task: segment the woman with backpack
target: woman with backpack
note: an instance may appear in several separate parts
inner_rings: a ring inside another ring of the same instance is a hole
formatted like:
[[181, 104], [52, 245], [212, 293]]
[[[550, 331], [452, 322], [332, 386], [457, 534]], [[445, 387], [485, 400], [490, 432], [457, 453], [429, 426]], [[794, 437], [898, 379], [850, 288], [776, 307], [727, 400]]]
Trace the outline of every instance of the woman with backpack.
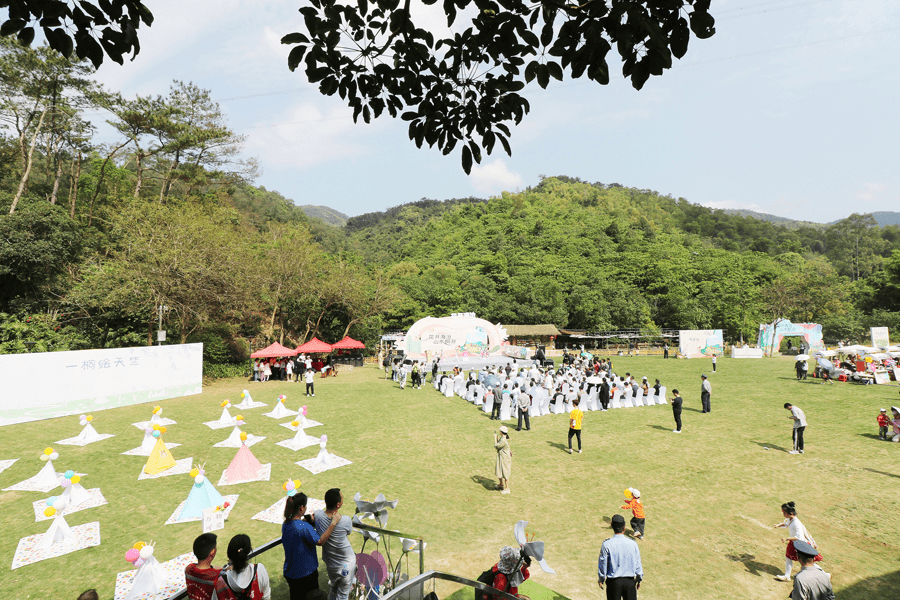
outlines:
[[216, 595], [219, 600], [271, 600], [271, 591], [268, 574], [264, 565], [260, 564], [249, 565], [249, 557], [252, 551], [252, 545], [249, 536], [241, 533], [232, 538], [228, 545], [227, 552], [231, 568], [222, 572], [216, 587]]

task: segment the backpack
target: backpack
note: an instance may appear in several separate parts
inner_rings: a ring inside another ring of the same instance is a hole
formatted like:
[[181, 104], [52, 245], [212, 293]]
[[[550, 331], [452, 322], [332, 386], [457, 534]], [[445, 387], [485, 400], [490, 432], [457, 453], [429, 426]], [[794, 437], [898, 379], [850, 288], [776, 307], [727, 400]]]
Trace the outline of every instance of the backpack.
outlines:
[[[482, 574], [475, 580], [484, 584], [489, 587], [493, 585], [495, 577], [494, 566], [481, 573]], [[496, 597], [477, 589], [475, 591], [475, 600], [489, 600]], [[509, 588], [509, 582], [508, 580], [506, 588], [501, 591], [508, 592]]]
[[217, 592], [217, 597], [221, 600], [247, 600], [262, 599], [262, 594], [259, 585], [257, 575], [257, 569], [258, 565], [253, 564], [253, 576], [249, 585], [245, 588], [234, 588], [229, 581], [223, 574], [223, 579], [227, 587], [220, 592]]

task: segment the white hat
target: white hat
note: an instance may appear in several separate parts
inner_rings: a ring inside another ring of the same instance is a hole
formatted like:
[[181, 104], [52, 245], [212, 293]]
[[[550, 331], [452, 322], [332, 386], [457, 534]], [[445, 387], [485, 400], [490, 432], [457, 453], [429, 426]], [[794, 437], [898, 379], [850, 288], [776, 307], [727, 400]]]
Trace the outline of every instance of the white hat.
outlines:
[[881, 407], [880, 412], [886, 412], [886, 409], [884, 408], [882, 408]]
[[505, 434], [508, 433], [508, 428], [505, 426], [501, 426], [499, 429], [500, 432]]
[[628, 488], [631, 493], [633, 497], [638, 498], [641, 496], [640, 492], [638, 489], [634, 488]]

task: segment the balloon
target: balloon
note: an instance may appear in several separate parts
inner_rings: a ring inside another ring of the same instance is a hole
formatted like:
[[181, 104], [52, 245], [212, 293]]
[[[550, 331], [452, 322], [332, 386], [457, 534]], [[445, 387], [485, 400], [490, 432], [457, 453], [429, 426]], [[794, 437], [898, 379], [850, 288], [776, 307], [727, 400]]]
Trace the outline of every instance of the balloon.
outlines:
[[153, 546], [147, 545], [140, 549], [139, 554], [140, 552], [140, 558], [147, 560], [146, 559], [153, 555], [153, 550], [154, 552]]
[[320, 439], [320, 442], [323, 443], [327, 443], [327, 435], [323, 434]]
[[87, 424], [87, 420], [83, 419], [79, 421], [81, 426], [85, 426]]
[[83, 414], [79, 416], [80, 421], [81, 420], [85, 420], [86, 419], [86, 415]]
[[72, 470], [68, 470], [64, 473], [64, 477], [67, 479], [71, 479], [74, 475], [74, 471]]
[[59, 511], [63, 510], [69, 505], [68, 498], [61, 496], [56, 499], [53, 505], [53, 507]]
[[293, 421], [289, 424], [294, 427], [298, 427], [299, 425], [299, 421]]
[[242, 415], [238, 415], [234, 418], [238, 421], [242, 421], [243, 419]]
[[48, 456], [53, 453], [53, 449], [50, 447], [48, 447], [44, 449], [44, 454]]
[[154, 430], [153, 429], [149, 427], [145, 427], [147, 428], [144, 428], [145, 433], [150, 433]]
[[291, 497], [295, 496], [297, 494], [297, 490], [296, 489], [287, 492], [287, 495]]
[[91, 422], [93, 417], [89, 415], [86, 417], [86, 421], [88, 422]]
[[151, 435], [155, 438], [159, 438], [160, 436], [160, 432], [158, 431], [153, 431]]
[[287, 488], [288, 482], [284, 482], [286, 483], [283, 483], [282, 487], [284, 491], [287, 491]]
[[144, 559], [139, 558], [133, 562], [134, 566], [138, 568], [142, 566], [144, 563], [145, 562]]
[[160, 433], [165, 433], [167, 430], [168, 429], [164, 426], [163, 426], [159, 428]]
[[305, 417], [307, 414], [307, 406], [304, 405], [302, 408], [302, 413]]
[[47, 499], [46, 504], [48, 506], [52, 506], [54, 503], [58, 498], [58, 496], [52, 496]]
[[125, 552], [125, 559], [129, 562], [133, 562], [140, 558], [140, 554], [138, 550], [132, 548]]
[[158, 431], [160, 428], [161, 427], [157, 424], [153, 424], [152, 427], [152, 428], [154, 431]]
[[64, 478], [60, 480], [60, 484], [62, 488], [67, 488], [71, 486], [73, 482], [68, 479]]
[[240, 438], [242, 442], [246, 441], [247, 439], [247, 435], [245, 432], [241, 432], [240, 434]]
[[202, 475], [197, 475], [195, 478], [195, 484], [200, 485], [204, 482], [204, 476]]
[[243, 391], [240, 395], [241, 398], [244, 398], [246, 395]]
[[871, 356], [867, 356], [866, 358], [865, 356], [865, 362], [868, 363], [872, 363], [873, 361], [872, 357]]
[[195, 467], [189, 473], [189, 474], [191, 477], [195, 477], [200, 474], [199, 471], [199, 469]]
[[48, 517], [52, 517], [56, 512], [56, 510], [52, 506], [48, 506], [48, 507], [44, 509], [44, 513], [43, 514]]
[[301, 486], [301, 481], [299, 480], [294, 480], [295, 488], [295, 489], [299, 489]]
[[54, 451], [49, 457], [50, 460], [55, 460], [59, 458], [59, 454], [58, 453]]
[[80, 482], [80, 476], [76, 475], [74, 475], [70, 480], [71, 484], [76, 484]]
[[290, 491], [295, 489], [295, 485], [293, 481], [288, 481], [285, 485], [287, 491]]
[[134, 549], [139, 550], [148, 544], [142, 541], [139, 541], [135, 543], [133, 547]]
[[624, 492], [625, 497], [627, 498], [631, 498], [632, 496], [630, 489], [625, 489]]
[[45, 462], [49, 460], [50, 460], [49, 456], [42, 454], [40, 457], [41, 460]]

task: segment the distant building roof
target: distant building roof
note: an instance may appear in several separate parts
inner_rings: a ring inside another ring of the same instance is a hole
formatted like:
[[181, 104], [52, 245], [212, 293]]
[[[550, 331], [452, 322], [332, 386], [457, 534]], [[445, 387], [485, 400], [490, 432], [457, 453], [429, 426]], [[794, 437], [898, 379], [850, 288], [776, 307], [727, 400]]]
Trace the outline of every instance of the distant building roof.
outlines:
[[520, 325], [512, 325], [504, 324], [502, 326], [510, 337], [521, 337], [554, 336], [560, 335], [559, 330], [552, 324]]

